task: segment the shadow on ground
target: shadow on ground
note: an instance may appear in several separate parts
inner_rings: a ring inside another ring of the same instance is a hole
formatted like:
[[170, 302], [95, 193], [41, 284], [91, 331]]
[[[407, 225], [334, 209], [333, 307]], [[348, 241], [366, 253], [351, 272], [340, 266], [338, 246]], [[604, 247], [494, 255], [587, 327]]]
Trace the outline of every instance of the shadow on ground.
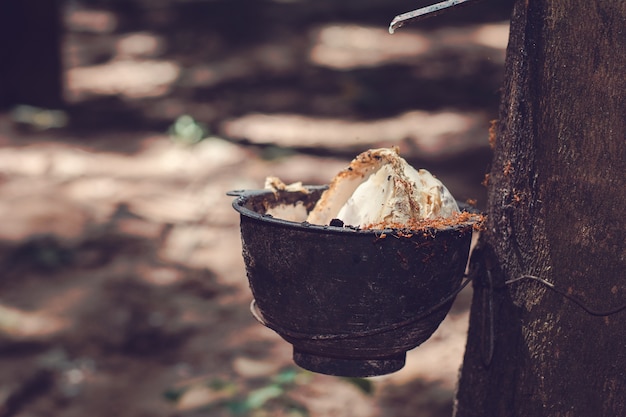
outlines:
[[[244, 1], [83, 1], [67, 2], [64, 11], [66, 31], [64, 46], [68, 125], [48, 130], [37, 109], [0, 114], [0, 209], [4, 224], [0, 234], [0, 416], [238, 416], [450, 416], [456, 375], [463, 354], [470, 292], [462, 293], [448, 318], [431, 340], [409, 353], [406, 368], [393, 375], [362, 381], [315, 375], [297, 369], [290, 361], [290, 345], [254, 321], [247, 311], [250, 300], [242, 259], [237, 216], [225, 191], [261, 187], [266, 176], [279, 176], [286, 182], [327, 183], [355, 154], [371, 147], [396, 145], [413, 165], [429, 169], [445, 182], [458, 200], [477, 199], [479, 208], [485, 201], [481, 184], [490, 159], [488, 122], [496, 117], [510, 2], [487, 1], [405, 29], [390, 37], [386, 32], [390, 18], [408, 8], [405, 1]], [[201, 138], [171, 128], [185, 114]]]

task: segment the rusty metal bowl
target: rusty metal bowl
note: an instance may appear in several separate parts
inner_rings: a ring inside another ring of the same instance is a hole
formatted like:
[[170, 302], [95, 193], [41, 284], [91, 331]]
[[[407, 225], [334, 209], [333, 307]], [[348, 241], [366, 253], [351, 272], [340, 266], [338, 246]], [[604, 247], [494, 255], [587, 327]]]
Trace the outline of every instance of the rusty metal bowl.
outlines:
[[257, 319], [293, 345], [295, 362], [305, 369], [331, 375], [362, 377], [386, 374], [401, 369], [404, 365], [407, 351], [426, 341], [445, 318], [460, 287], [469, 252], [473, 223], [468, 222], [441, 229], [428, 229], [409, 233], [395, 230], [361, 230], [354, 228], [316, 225], [281, 220], [266, 214], [268, 208], [281, 204], [301, 204], [310, 212], [326, 187], [306, 187], [311, 193], [259, 190], [234, 191], [228, 194], [237, 197], [232, 206], [240, 213], [243, 254], [250, 286], [254, 299], [252, 310]]

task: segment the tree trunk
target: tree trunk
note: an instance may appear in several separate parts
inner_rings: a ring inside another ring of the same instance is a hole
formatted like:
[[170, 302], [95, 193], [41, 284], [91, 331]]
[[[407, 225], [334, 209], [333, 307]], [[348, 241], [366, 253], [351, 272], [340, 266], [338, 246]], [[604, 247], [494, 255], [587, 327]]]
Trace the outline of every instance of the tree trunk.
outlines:
[[0, 108], [23, 104], [52, 108], [59, 108], [63, 106], [63, 94], [61, 48], [62, 25], [61, 20], [61, 0], [0, 0]]
[[626, 217], [623, 213], [626, 200], [626, 0], [518, 0], [513, 11], [500, 116], [495, 138], [494, 159], [488, 185], [488, 219], [472, 264], [477, 273], [467, 346], [459, 383], [455, 416], [460, 417], [548, 416], [553, 417], [626, 416], [626, 310], [606, 316], [592, 314], [539, 282], [529, 279], [506, 283], [527, 274], [552, 282], [556, 288], [581, 300], [591, 309], [608, 311], [626, 303]]

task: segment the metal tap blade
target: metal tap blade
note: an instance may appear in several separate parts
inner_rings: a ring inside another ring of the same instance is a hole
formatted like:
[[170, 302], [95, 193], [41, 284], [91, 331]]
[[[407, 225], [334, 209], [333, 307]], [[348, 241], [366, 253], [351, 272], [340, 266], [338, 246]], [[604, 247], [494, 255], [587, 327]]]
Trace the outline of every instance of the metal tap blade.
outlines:
[[398, 15], [391, 21], [389, 28], [389, 34], [394, 34], [395, 30], [401, 27], [408, 22], [434, 16], [440, 13], [444, 10], [450, 7], [459, 5], [470, 2], [475, 0], [448, 0], [428, 6], [415, 10]]

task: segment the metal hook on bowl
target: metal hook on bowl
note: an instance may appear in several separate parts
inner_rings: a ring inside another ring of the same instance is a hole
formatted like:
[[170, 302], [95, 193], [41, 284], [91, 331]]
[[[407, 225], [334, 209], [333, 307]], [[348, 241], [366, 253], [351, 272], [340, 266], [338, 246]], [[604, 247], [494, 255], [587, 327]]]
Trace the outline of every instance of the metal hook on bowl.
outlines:
[[395, 30], [401, 27], [408, 22], [434, 16], [441, 13], [441, 12], [450, 7], [460, 5], [471, 2], [476, 0], [448, 0], [415, 10], [398, 15], [391, 21], [389, 28], [389, 34], [394, 34]]

